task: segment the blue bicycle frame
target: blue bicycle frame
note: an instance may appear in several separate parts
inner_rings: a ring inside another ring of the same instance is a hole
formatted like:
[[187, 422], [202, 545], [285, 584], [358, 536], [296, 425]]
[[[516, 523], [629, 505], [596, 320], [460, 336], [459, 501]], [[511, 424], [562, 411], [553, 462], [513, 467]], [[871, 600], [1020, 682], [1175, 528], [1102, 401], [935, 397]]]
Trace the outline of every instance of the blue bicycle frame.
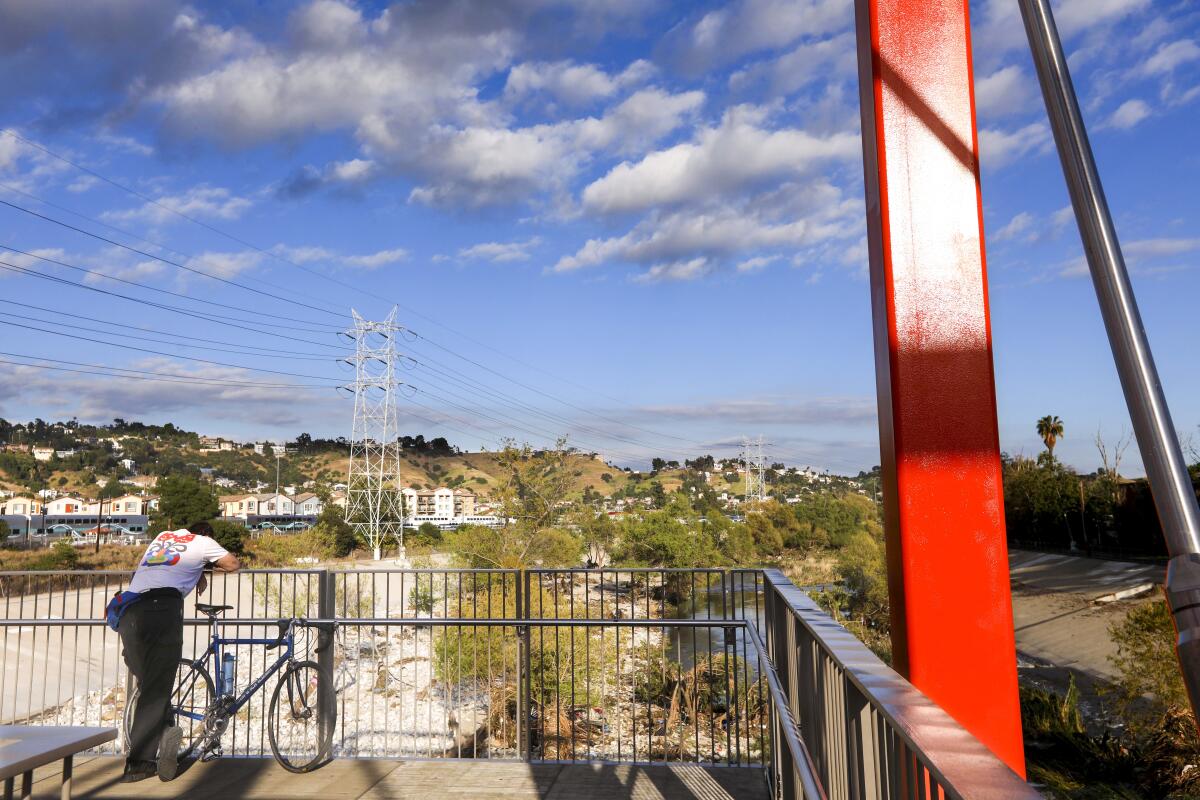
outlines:
[[[210, 642], [206, 650], [190, 663], [203, 668], [204, 662], [211, 657], [213, 667], [210, 673], [214, 680], [217, 703], [224, 702], [226, 712], [230, 715], [234, 714], [249, 702], [250, 698], [276, 673], [294, 657], [296, 619], [280, 620], [281, 635], [274, 638], [229, 638], [219, 635], [219, 618], [213, 617], [211, 624]], [[229, 645], [278, 645], [282, 648], [279, 657], [238, 696], [224, 694], [222, 663], [223, 647]], [[207, 711], [199, 713], [186, 711], [177, 707], [173, 710], [177, 715], [200, 722], [204, 720]], [[287, 625], [286, 631], [281, 631], [285, 621]]]

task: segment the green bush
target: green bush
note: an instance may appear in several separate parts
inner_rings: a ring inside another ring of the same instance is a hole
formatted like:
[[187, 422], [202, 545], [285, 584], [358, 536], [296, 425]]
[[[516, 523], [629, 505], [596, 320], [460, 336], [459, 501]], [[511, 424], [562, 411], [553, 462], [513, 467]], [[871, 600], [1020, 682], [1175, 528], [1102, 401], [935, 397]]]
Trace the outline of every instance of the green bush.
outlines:
[[241, 524], [221, 519], [213, 519], [211, 523], [213, 530], [213, 539], [231, 553], [240, 556], [245, 553], [245, 543], [248, 533], [246, 528]]

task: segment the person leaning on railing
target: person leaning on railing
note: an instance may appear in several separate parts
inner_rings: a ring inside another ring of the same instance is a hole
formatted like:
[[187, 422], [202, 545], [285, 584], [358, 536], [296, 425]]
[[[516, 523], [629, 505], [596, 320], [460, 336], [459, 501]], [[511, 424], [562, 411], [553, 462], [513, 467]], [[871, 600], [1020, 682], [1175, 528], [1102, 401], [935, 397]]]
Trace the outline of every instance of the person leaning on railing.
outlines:
[[207, 585], [205, 569], [233, 572], [240, 568], [239, 561], [212, 538], [213, 530], [210, 523], [201, 521], [179, 530], [161, 532], [148, 546], [127, 589], [115, 595], [105, 609], [109, 626], [120, 633], [127, 669], [138, 680], [139, 692], [130, 732], [127, 757], [122, 782], [136, 782], [157, 774], [163, 780], [173, 780], [178, 769], [178, 755], [182, 731], [168, 720], [169, 701], [182, 652], [183, 632], [183, 599], [194, 589], [202, 593]]

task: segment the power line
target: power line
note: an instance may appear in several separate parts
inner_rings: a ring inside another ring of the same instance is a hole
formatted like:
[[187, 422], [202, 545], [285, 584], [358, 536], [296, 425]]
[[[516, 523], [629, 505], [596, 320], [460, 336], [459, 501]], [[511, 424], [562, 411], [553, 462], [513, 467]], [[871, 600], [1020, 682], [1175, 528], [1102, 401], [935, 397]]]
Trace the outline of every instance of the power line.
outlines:
[[[150, 333], [168, 337], [190, 339], [215, 344], [225, 344], [263, 352], [256, 355], [276, 355], [287, 358], [311, 357], [315, 360], [329, 360], [333, 354], [302, 353], [274, 348], [270, 348], [253, 345], [207, 339], [148, 328], [123, 324], [37, 305], [26, 302], [0, 299], [0, 303], [16, 306], [25, 309], [33, 309], [57, 315], [80, 319], [108, 326]], [[48, 320], [34, 320], [42, 322], [53, 322]]]
[[[126, 333], [107, 331], [55, 320], [48, 320], [21, 316], [16, 318], [31, 322], [50, 324], [81, 331], [156, 343], [176, 347], [199, 349], [235, 354], [276, 359], [301, 360], [328, 362], [332, 360], [330, 356], [320, 355], [303, 356], [280, 353], [265, 353], [248, 350], [214, 346], [187, 342], [165, 342], [155, 338]], [[178, 338], [191, 338], [165, 332], [160, 335]], [[4, 303], [19, 306], [23, 305], [14, 301], [0, 300]], [[119, 327], [130, 327], [112, 323], [103, 323]]]
[[[295, 321], [294, 317], [272, 314], [255, 309], [238, 306], [227, 303], [194, 297], [182, 293], [156, 287], [140, 282], [123, 278], [96, 270], [85, 268], [32, 252], [19, 249], [10, 245], [0, 244], [0, 248], [18, 254], [79, 272], [150, 291], [183, 299], [192, 302], [204, 304], [287, 321]], [[303, 331], [322, 333], [337, 329], [335, 326], [312, 322], [306, 327], [278, 325], [277, 326]]]
[[308, 309], [335, 316], [344, 316], [344, 312], [337, 312], [299, 301], [291, 299], [198, 269], [119, 242], [5, 200], [0, 199], [0, 204], [105, 243], [203, 277], [273, 299], [294, 304]]
[[[381, 298], [359, 286], [351, 284], [307, 267], [273, 252], [265, 250], [243, 239], [177, 210], [124, 184], [57, 153], [41, 144], [25, 138], [9, 127], [1, 132], [54, 158], [157, 207], [237, 243], [327, 281], [367, 296], [377, 301]], [[516, 363], [588, 392], [621, 403], [625, 402], [591, 388], [557, 375], [541, 367], [527, 362], [453, 328], [440, 321], [404, 304], [392, 303], [409, 313], [426, 320], [464, 339], [504, 357]]]
[[[145, 237], [121, 227], [113, 225], [57, 203], [8, 183], [0, 182], [0, 187], [33, 200], [44, 205], [141, 242], [186, 259], [195, 259], [197, 256], [179, 250], [159, 241]], [[308, 299], [321, 301], [321, 299], [310, 294], [289, 288], [287, 293]], [[272, 286], [268, 281], [257, 278], [252, 275], [247, 275], [245, 279], [252, 282]]]
[[[332, 387], [326, 385], [283, 383], [273, 383], [242, 381], [231, 379], [207, 378], [99, 365], [81, 364], [91, 369], [81, 369], [42, 364], [34, 364], [5, 360], [0, 360], [0, 364], [32, 368], [137, 380], [153, 380], [161, 382], [183, 383], [240, 388], [278, 388], [282, 389], [311, 388], [327, 389]], [[0, 355], [5, 355], [31, 359], [48, 360], [37, 356], [0, 352]], [[79, 364], [82, 362], [58, 361], [63, 364]]]
[[183, 359], [213, 365], [266, 373], [318, 380], [338, 381], [334, 378], [261, 368], [251, 367], [172, 353], [86, 337], [45, 328], [21, 324], [4, 319], [0, 319], [0, 324], [98, 344], [173, 358]]
[[132, 296], [72, 281], [6, 262], [0, 260], [0, 269], [3, 269], [56, 283], [123, 299], [141, 305], [145, 305], [211, 322], [221, 324], [255, 333], [316, 346], [342, 349], [335, 345], [301, 338], [240, 324], [248, 321], [240, 318], [201, 312]]

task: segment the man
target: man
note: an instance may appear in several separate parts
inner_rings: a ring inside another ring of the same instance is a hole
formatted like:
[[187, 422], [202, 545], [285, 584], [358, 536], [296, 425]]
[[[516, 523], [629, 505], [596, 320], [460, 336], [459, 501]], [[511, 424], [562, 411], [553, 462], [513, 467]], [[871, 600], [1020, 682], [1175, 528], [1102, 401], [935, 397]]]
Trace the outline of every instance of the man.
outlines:
[[139, 693], [131, 727], [129, 749], [122, 782], [137, 782], [157, 773], [162, 780], [172, 780], [177, 772], [182, 730], [169, 724], [169, 702], [182, 653], [183, 631], [183, 600], [194, 588], [202, 593], [208, 584], [203, 571], [208, 568], [232, 573], [240, 568], [239, 561], [212, 538], [213, 530], [209, 522], [198, 522], [185, 529], [160, 533], [148, 547], [126, 591], [118, 595], [109, 606], [110, 625], [114, 619], [122, 642], [126, 666], [138, 682]]

